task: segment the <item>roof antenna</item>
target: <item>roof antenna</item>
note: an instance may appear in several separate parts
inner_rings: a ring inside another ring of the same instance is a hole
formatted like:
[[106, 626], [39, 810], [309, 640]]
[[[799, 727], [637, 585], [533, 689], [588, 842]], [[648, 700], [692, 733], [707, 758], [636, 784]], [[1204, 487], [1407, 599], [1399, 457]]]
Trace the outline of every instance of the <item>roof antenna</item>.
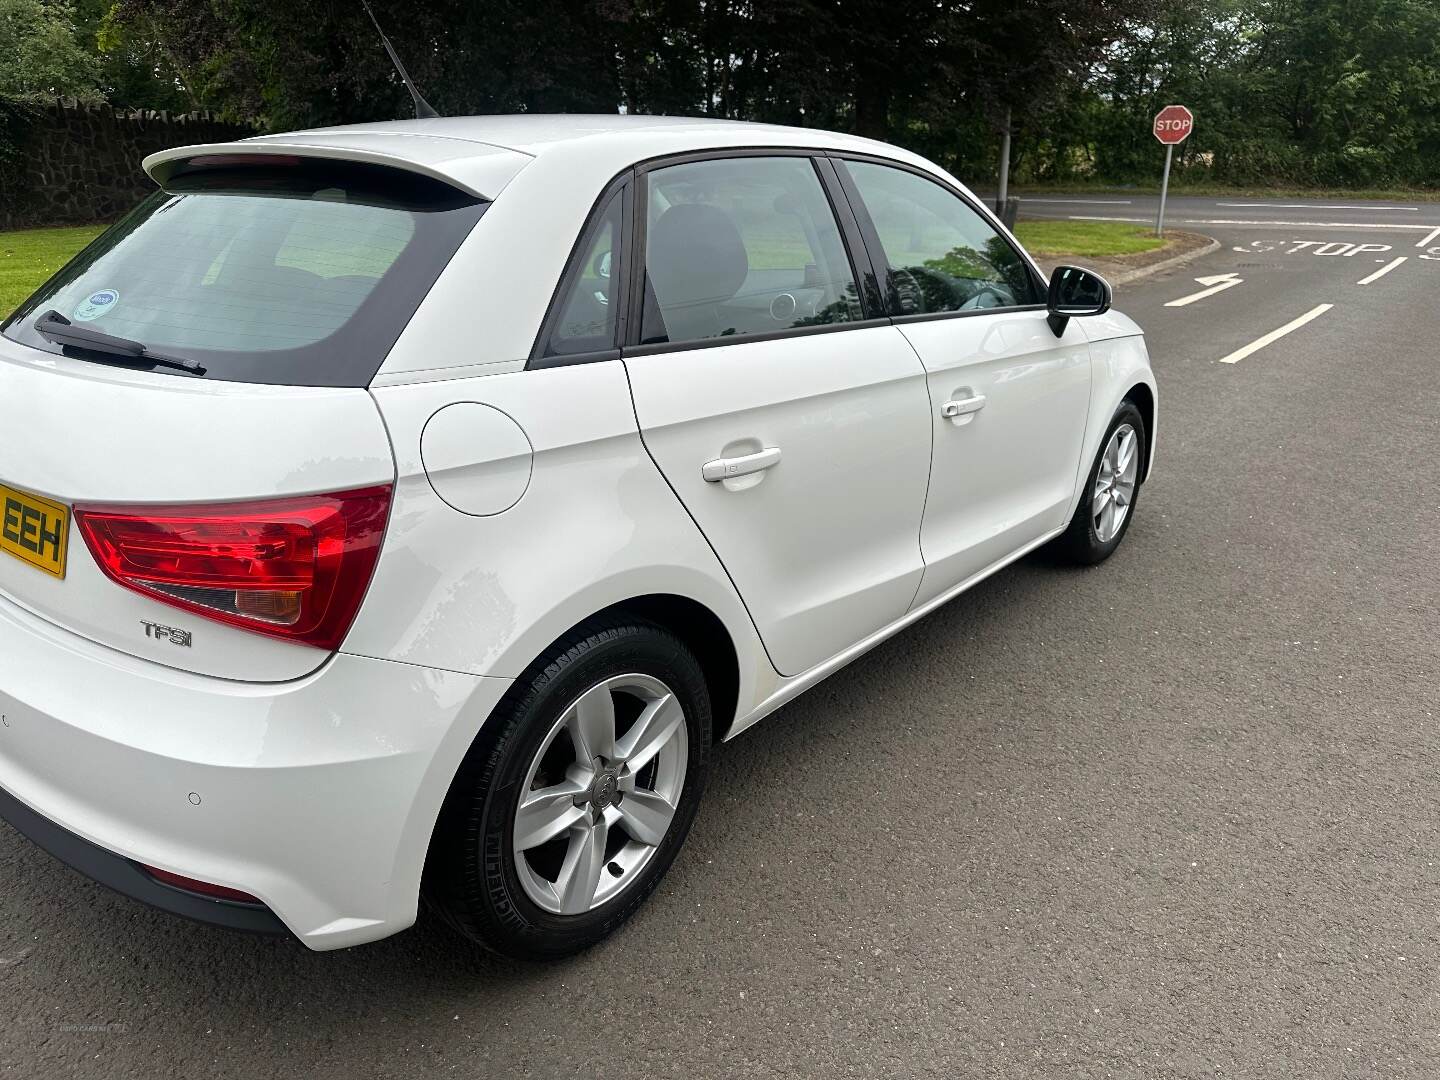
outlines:
[[383, 46], [411, 97], [414, 105], [416, 119], [436, 118], [440, 116], [419, 92], [391, 43], [380, 26], [367, 0], [360, 0], [381, 39]]

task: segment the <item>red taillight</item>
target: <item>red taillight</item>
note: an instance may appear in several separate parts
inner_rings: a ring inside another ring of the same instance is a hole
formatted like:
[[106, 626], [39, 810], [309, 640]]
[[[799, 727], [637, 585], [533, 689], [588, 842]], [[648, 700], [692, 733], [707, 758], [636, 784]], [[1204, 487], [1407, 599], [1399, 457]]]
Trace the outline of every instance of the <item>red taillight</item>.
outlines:
[[144, 871], [158, 881], [176, 888], [214, 898], [238, 903], [261, 904], [259, 899], [245, 892], [201, 881], [144, 864]]
[[388, 515], [391, 490], [388, 486], [338, 493], [237, 504], [75, 508], [75, 519], [92, 554], [104, 572], [117, 583], [158, 600], [245, 629], [332, 650], [340, 646], [359, 608], [375, 566]]

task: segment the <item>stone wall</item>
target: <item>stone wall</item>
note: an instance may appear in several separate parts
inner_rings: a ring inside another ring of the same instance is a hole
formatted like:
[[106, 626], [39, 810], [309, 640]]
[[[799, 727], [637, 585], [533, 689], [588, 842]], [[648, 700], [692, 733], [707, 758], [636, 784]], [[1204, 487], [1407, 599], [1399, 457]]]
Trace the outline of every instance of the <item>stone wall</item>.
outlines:
[[155, 187], [141, 169], [140, 161], [151, 152], [179, 145], [232, 140], [256, 134], [248, 128], [219, 121], [206, 112], [176, 115], [163, 112], [128, 110], [58, 100], [47, 104], [10, 104], [0, 111], [0, 228], [104, 222], [122, 215]]

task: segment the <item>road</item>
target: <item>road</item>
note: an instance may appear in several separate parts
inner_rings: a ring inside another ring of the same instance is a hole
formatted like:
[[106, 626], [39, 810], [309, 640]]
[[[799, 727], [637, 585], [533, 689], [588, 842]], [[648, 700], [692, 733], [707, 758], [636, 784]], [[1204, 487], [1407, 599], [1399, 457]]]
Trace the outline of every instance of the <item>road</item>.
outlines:
[[[1200, 262], [1120, 288], [1117, 304], [1146, 326], [1161, 387], [1161, 451], [1126, 543], [1108, 564], [1077, 572], [1032, 556], [887, 643], [721, 751], [698, 826], [666, 884], [624, 932], [581, 958], [538, 968], [476, 957], [431, 923], [376, 945], [331, 955], [180, 923], [89, 885], [0, 826], [0, 1066], [13, 1075], [590, 1078], [839, 1077], [1433, 1078], [1440, 1069], [1440, 761], [1436, 713], [1440, 687], [1440, 360], [1440, 259], [1425, 231], [1383, 225], [1440, 225], [1440, 207], [1394, 222], [1382, 211], [1347, 211], [1331, 225], [1191, 225], [1224, 243]], [[1180, 307], [1166, 304], [1207, 288], [1192, 279], [1229, 274], [1243, 282]], [[1234, 363], [1220, 363], [1324, 304], [1333, 306]]]
[[[1440, 203], [1394, 201], [1390, 202], [1338, 199], [1263, 199], [1172, 196], [1167, 200], [1166, 224], [1198, 231], [1240, 227], [1251, 228], [1292, 227], [1300, 223], [1312, 227], [1363, 226], [1381, 235], [1413, 233], [1419, 238], [1440, 224]], [[1158, 208], [1158, 196], [1137, 194], [1057, 194], [1020, 197], [1020, 216], [1080, 220], [1119, 220], [1153, 224]]]

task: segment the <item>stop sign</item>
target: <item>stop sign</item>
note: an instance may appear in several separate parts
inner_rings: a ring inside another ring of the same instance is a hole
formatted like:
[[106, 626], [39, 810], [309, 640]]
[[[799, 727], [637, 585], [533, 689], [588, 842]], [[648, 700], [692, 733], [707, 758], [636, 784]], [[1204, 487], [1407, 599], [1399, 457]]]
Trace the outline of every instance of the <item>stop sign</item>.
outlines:
[[1189, 109], [1180, 105], [1171, 105], [1162, 109], [1154, 118], [1153, 133], [1162, 144], [1172, 145], [1182, 143], [1192, 133], [1194, 120], [1193, 115]]

